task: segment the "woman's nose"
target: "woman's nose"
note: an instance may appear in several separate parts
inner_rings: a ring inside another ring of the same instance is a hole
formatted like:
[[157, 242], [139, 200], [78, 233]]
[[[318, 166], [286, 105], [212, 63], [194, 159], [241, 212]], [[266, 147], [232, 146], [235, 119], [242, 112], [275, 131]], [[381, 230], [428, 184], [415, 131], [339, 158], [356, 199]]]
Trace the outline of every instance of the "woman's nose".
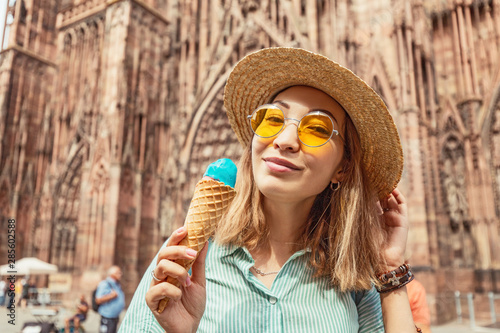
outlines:
[[283, 130], [278, 134], [273, 143], [275, 147], [284, 150], [296, 151], [300, 149], [300, 144], [297, 133], [297, 128], [298, 124], [291, 118], [284, 126]]

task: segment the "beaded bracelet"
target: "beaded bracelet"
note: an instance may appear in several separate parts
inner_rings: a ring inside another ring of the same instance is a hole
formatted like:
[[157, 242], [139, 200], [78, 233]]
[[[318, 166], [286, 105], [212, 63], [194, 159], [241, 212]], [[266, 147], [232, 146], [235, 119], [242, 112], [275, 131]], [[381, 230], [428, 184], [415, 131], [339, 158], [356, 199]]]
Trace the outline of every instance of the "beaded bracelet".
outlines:
[[404, 275], [411, 270], [411, 268], [410, 264], [405, 263], [397, 268], [397, 269], [380, 274], [377, 277], [379, 281], [383, 284], [387, 283], [391, 278], [403, 276]]
[[382, 285], [378, 290], [379, 293], [385, 293], [393, 291], [401, 288], [410, 282], [414, 279], [414, 276], [411, 271], [401, 277], [396, 278], [392, 281], [389, 283]]
[[378, 293], [385, 293], [393, 291], [401, 288], [410, 282], [414, 279], [414, 275], [412, 273], [410, 269], [410, 265], [404, 264], [399, 267], [395, 270], [382, 274], [377, 277], [382, 284], [382, 286], [377, 288]]

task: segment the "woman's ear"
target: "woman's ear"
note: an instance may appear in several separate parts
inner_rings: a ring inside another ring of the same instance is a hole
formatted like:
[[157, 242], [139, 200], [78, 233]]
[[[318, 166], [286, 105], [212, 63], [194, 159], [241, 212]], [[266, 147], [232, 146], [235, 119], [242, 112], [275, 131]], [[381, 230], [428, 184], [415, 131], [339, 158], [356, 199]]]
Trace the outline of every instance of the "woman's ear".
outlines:
[[337, 170], [334, 173], [333, 177], [331, 178], [331, 182], [334, 183], [342, 182], [344, 179], [345, 176], [342, 165], [341, 167], [340, 165]]

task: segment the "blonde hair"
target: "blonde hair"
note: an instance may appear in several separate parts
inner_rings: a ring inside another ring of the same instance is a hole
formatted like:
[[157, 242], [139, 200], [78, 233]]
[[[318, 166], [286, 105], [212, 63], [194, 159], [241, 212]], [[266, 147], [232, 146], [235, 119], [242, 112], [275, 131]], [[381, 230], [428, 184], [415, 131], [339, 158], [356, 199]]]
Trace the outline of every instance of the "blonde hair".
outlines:
[[[311, 250], [309, 264], [314, 270], [315, 276], [329, 276], [331, 283], [342, 291], [370, 289], [373, 284], [379, 285], [374, 272], [379, 272], [384, 263], [380, 253], [384, 234], [377, 207], [377, 195], [370, 185], [361, 164], [362, 155], [359, 137], [351, 120], [347, 115], [344, 127], [344, 178], [339, 189], [333, 192], [329, 186], [317, 196], [307, 219], [303, 236], [297, 241], [297, 250], [307, 248]], [[245, 150], [239, 162], [237, 181], [235, 186], [237, 194], [227, 212], [220, 222], [214, 239], [218, 244], [244, 246], [251, 250], [266, 244], [269, 236], [269, 229], [266, 223], [261, 204], [262, 195], [254, 182], [251, 159], [251, 144]]]

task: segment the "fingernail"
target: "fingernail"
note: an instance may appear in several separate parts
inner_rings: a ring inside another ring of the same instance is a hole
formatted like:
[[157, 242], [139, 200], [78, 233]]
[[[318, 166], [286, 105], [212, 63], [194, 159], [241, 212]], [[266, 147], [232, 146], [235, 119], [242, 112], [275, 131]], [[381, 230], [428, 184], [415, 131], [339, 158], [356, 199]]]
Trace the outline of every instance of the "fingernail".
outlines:
[[181, 233], [185, 231], [185, 227], [183, 226], [179, 228], [179, 230], [178, 228], [176, 232], [180, 234]]
[[191, 280], [189, 276], [187, 276], [186, 283], [187, 288], [188, 287], [192, 284]]
[[189, 248], [187, 249], [186, 250], [186, 254], [191, 257], [195, 257], [197, 255], [197, 251], [194, 250], [190, 248]]

